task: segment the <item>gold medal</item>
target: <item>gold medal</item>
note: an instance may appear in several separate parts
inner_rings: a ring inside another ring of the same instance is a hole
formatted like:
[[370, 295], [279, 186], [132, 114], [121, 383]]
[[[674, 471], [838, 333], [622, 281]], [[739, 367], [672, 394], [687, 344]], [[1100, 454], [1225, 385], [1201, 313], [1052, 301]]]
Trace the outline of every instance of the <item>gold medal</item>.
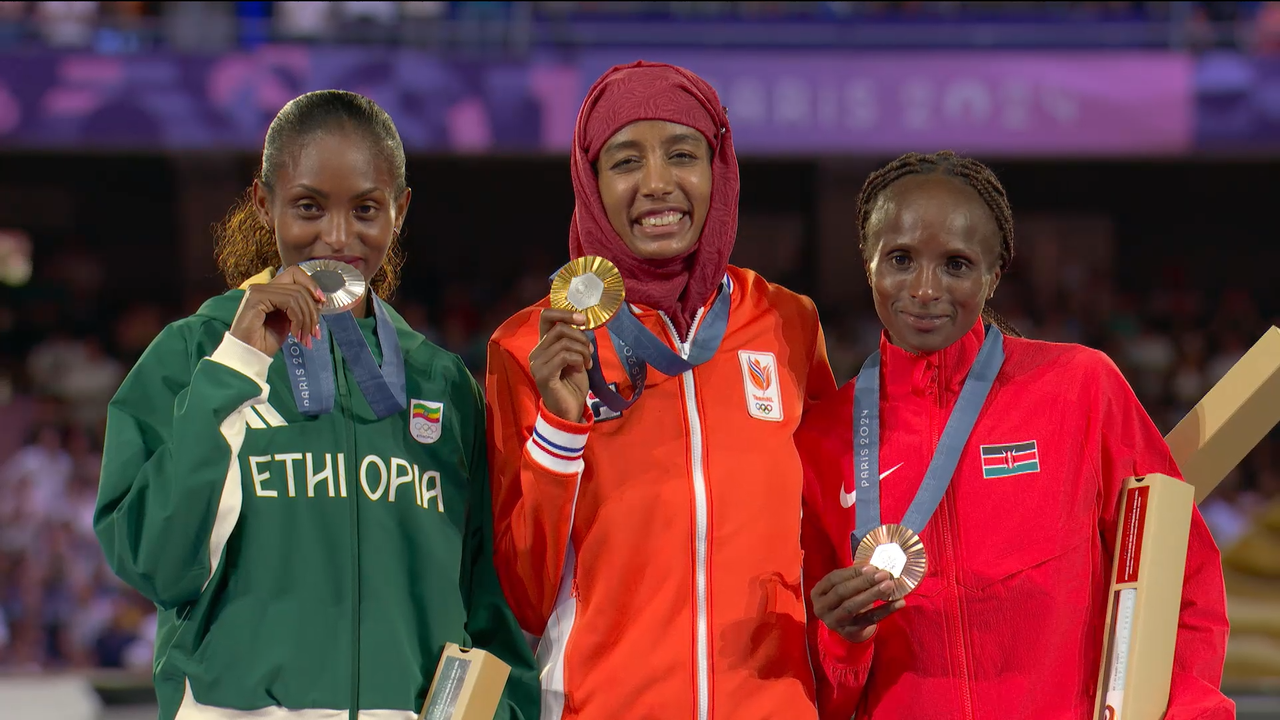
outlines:
[[607, 323], [625, 302], [625, 292], [621, 273], [613, 263], [601, 257], [585, 256], [571, 261], [562, 267], [553, 278], [550, 291], [550, 306], [555, 309], [581, 313], [587, 317], [586, 329], [594, 329]]
[[893, 578], [893, 589], [889, 602], [903, 598], [918, 586], [927, 571], [927, 557], [923, 543], [915, 532], [901, 525], [889, 524], [874, 528], [861, 540], [854, 553], [854, 563], [865, 562], [889, 573]]
[[322, 315], [330, 315], [349, 311], [356, 307], [364, 297], [367, 289], [367, 282], [361, 273], [349, 264], [327, 259], [316, 259], [300, 263], [299, 267], [306, 272], [325, 294], [325, 300], [320, 311]]

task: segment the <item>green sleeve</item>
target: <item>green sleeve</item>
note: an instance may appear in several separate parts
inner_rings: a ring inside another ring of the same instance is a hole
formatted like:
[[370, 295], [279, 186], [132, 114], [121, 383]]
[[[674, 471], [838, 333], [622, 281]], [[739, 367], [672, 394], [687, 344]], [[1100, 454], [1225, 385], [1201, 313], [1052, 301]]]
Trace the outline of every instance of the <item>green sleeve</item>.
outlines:
[[200, 327], [182, 322], [165, 328], [131, 371], [109, 405], [99, 490], [93, 524], [109, 565], [119, 577], [162, 608], [170, 609], [195, 600], [213, 575], [239, 514], [242, 499], [238, 456], [246, 427], [244, 411], [266, 397], [266, 375], [272, 359], [228, 336], [209, 358], [194, 358], [191, 339]]
[[468, 510], [466, 545], [464, 551], [461, 587], [468, 604], [466, 631], [474, 646], [498, 656], [512, 668], [495, 720], [536, 720], [540, 715], [540, 685], [535, 660], [528, 644], [503, 595], [493, 563], [494, 540], [485, 428], [485, 408], [482, 391], [471, 374], [463, 370], [458, 381], [470, 385], [470, 396], [464, 400], [471, 406], [471, 451], [469, 467], [471, 500]]

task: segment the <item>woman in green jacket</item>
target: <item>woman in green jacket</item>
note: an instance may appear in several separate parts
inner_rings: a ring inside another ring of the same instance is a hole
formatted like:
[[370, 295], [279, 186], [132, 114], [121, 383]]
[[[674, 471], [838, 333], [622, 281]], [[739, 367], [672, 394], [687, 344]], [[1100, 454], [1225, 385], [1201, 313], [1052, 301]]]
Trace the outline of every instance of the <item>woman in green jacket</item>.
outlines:
[[[531, 653], [501, 594], [492, 565], [492, 534], [482, 393], [459, 358], [427, 342], [382, 300], [395, 288], [400, 257], [396, 244], [410, 200], [402, 143], [389, 115], [372, 101], [350, 92], [319, 91], [296, 98], [282, 109], [267, 132], [260, 174], [218, 233], [218, 261], [231, 289], [163, 331], [132, 370], [110, 405], [95, 528], [113, 571], [160, 607], [153, 671], [162, 719], [411, 720], [417, 716], [446, 642], [489, 650], [512, 667], [497, 718], [536, 719], [538, 686]], [[370, 290], [349, 309], [327, 296], [300, 263], [335, 261], [355, 269]]]

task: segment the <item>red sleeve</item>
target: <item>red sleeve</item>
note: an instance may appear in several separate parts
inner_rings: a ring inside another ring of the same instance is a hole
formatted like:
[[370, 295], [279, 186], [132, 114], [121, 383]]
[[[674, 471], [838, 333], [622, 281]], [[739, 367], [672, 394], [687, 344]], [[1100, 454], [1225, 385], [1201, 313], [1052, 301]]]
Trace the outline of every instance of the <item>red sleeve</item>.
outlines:
[[[1235, 717], [1234, 704], [1220, 690], [1229, 630], [1226, 612], [1225, 590], [1220, 553], [1197, 508], [1193, 508], [1169, 703], [1166, 720], [1229, 720]], [[1131, 388], [1114, 364], [1108, 361], [1101, 387], [1103, 394], [1101, 473], [1103, 491], [1100, 527], [1108, 553], [1114, 552], [1122, 485], [1127, 478], [1152, 473], [1159, 473], [1182, 479], [1166, 443], [1138, 401]]]
[[538, 637], [542, 634], [559, 592], [571, 530], [577, 490], [585, 466], [582, 457], [593, 421], [589, 414], [584, 424], [566, 422], [545, 409], [526, 363], [521, 363], [496, 340], [489, 345], [486, 384], [487, 427], [493, 499], [495, 543], [494, 562], [505, 596], [523, 630]]
[[[840, 451], [840, 438], [851, 438], [851, 430], [838, 422], [841, 417], [852, 418], [851, 411], [840, 413], [846, 393], [840, 393], [819, 404], [806, 415], [797, 434], [797, 445], [804, 470], [801, 541], [803, 553], [803, 573], [810, 655], [814, 663], [818, 706], [820, 720], [849, 720], [858, 708], [870, 669], [874, 650], [874, 640], [858, 644], [850, 643], [829, 628], [813, 614], [812, 591], [817, 582], [831, 572], [849, 564], [848, 538], [832, 530], [824, 515], [832, 510], [823, 502], [825, 497], [838, 498], [838, 490], [830, 490], [836, 481], [844, 481], [845, 472], [841, 468], [844, 456]], [[828, 492], [823, 492], [822, 478], [828, 478]]]

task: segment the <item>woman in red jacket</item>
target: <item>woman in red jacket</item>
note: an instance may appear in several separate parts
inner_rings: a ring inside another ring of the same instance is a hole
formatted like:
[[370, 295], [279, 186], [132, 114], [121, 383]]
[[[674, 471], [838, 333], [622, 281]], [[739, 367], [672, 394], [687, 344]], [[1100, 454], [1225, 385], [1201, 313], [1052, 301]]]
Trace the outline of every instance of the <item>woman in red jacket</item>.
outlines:
[[[988, 167], [947, 153], [905, 155], [869, 177], [857, 202], [865, 268], [884, 331], [880, 345], [855, 380], [806, 414], [796, 438], [805, 466], [803, 547], [806, 585], [812, 603], [811, 640], [821, 661], [819, 700], [823, 718], [914, 718], [1089, 718], [1093, 716], [1121, 488], [1125, 478], [1152, 473], [1181, 477], [1166, 445], [1116, 366], [1104, 354], [1081, 346], [1024, 340], [985, 307], [1013, 255], [1012, 217], [1004, 191]], [[1167, 720], [1233, 718], [1233, 704], [1219, 692], [1228, 628], [1219, 552], [1197, 511], [1191, 529]], [[879, 549], [875, 565], [901, 571], [900, 580], [868, 563], [867, 551], [891, 535], [901, 541]]]

